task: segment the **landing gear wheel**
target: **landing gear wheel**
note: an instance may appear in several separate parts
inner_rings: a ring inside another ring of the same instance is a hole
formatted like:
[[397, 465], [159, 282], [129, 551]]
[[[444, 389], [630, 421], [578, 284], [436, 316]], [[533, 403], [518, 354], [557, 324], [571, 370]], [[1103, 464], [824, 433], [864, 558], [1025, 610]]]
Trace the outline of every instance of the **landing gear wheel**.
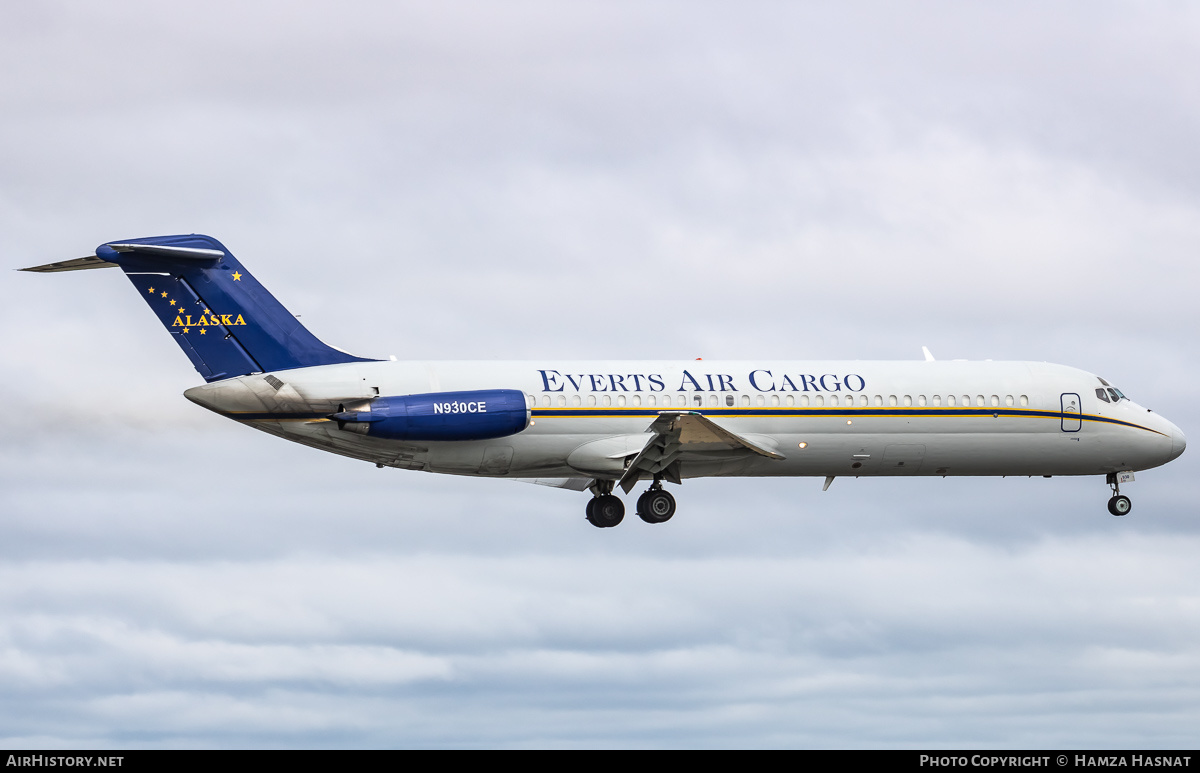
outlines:
[[667, 490], [651, 488], [639, 497], [637, 505], [637, 513], [642, 520], [648, 523], [654, 524], [666, 522], [676, 513], [676, 503], [674, 497]]
[[1126, 496], [1122, 495], [1118, 495], [1112, 497], [1108, 502], [1108, 509], [1111, 514], [1115, 516], [1123, 516], [1129, 513], [1132, 508], [1131, 500]]
[[623, 520], [625, 508], [623, 503], [617, 496], [610, 494], [595, 497], [589, 501], [586, 510], [587, 520], [596, 527], [605, 528], [616, 526]]

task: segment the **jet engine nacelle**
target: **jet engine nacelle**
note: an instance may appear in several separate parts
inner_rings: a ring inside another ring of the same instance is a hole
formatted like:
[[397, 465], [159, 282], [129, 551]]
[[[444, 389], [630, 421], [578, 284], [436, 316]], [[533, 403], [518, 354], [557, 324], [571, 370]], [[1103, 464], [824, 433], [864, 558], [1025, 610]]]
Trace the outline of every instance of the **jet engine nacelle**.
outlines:
[[401, 440], [444, 441], [483, 440], [509, 436], [523, 431], [530, 423], [530, 413], [524, 392], [502, 389], [435, 393], [379, 397], [372, 400], [364, 410], [342, 411], [328, 417], [337, 420], [341, 429], [380, 438]]

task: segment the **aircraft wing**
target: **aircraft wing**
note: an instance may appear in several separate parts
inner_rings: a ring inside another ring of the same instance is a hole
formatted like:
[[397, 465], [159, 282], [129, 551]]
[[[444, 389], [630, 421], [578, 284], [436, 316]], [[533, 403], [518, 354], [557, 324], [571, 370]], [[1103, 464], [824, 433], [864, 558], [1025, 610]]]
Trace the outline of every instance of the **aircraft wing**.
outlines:
[[514, 480], [528, 483], [577, 491], [583, 491], [588, 489], [594, 482], [594, 478], [578, 477], [572, 478], [542, 478], [538, 479], [526, 478], [515, 478]]
[[785, 459], [782, 455], [720, 426], [700, 413], [690, 412], [661, 412], [647, 430], [655, 435], [628, 466], [618, 483], [627, 493], [635, 486], [642, 473], [661, 474], [669, 480], [680, 482], [672, 473], [671, 466], [683, 452], [690, 455], [709, 453], [725, 457], [742, 454], [757, 455], [776, 460]]

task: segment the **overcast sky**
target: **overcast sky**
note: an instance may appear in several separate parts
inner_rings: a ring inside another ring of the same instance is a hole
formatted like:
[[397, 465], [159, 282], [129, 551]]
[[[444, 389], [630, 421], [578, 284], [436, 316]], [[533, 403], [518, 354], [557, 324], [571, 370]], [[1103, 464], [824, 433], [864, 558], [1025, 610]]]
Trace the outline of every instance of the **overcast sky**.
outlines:
[[[1195, 436], [1200, 270], [1200, 10], [1183, 3], [374, 2], [117, 3], [6, 3], [0, 11], [0, 251], [8, 269], [83, 256], [107, 240], [194, 231], [218, 237], [320, 338], [357, 354], [406, 358], [920, 358], [923, 344], [941, 358], [1048, 360], [1095, 371]], [[8, 414], [0, 440], [0, 746], [1192, 747], [1200, 741], [1200, 453], [1137, 475], [1129, 517], [1108, 516], [1102, 478], [838, 480], [825, 494], [818, 479], [686, 481], [671, 523], [597, 530], [583, 520], [584, 495], [515, 483], [386, 470], [284, 442], [209, 414], [180, 395], [201, 380], [118, 272], [44, 276], [0, 271], [0, 395]]]

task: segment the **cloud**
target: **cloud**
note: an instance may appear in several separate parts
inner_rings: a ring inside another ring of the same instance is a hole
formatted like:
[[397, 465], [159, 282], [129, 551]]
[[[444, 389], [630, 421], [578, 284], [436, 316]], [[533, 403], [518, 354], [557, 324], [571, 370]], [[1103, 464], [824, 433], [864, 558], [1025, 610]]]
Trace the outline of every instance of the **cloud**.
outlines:
[[[868, 551], [829, 544], [815, 555], [746, 560], [732, 554], [665, 560], [657, 555], [527, 553], [522, 559], [447, 553], [226, 562], [36, 562], [5, 566], [2, 588], [38, 590], [3, 593], [0, 674], [7, 695], [24, 699], [31, 715], [6, 722], [16, 736], [39, 725], [52, 705], [88, 736], [110, 725], [139, 728], [131, 742], [230, 739], [236, 744], [320, 743], [328, 735], [409, 745], [650, 743], [672, 745], [924, 745], [952, 736], [969, 745], [1053, 745], [1075, 737], [1093, 745], [1177, 745], [1188, 737], [1197, 658], [1191, 601], [1179, 591], [1193, 585], [1195, 537], [1050, 538], [1014, 551], [967, 540], [917, 534]], [[1082, 701], [1103, 717], [1104, 734], [1070, 720]]]

